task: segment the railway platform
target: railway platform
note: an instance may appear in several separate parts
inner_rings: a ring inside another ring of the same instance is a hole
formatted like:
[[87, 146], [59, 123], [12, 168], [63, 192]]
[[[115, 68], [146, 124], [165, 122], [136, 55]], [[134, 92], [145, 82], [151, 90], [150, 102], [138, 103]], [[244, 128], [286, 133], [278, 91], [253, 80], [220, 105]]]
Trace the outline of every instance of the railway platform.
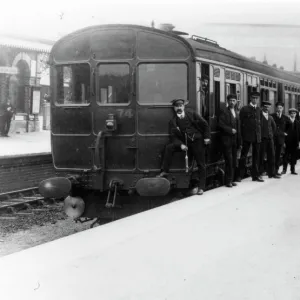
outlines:
[[34, 154], [49, 153], [50, 155], [51, 150], [50, 131], [43, 130], [39, 132], [32, 132], [20, 134], [10, 134], [9, 137], [0, 137], [0, 158], [14, 156], [19, 155], [17, 156], [24, 155]]
[[300, 176], [285, 174], [281, 180], [267, 179], [264, 183], [252, 182], [249, 178], [242, 181], [237, 187], [230, 189], [223, 187], [209, 191], [201, 196], [194, 196], [114, 222], [4, 257], [0, 259], [0, 272], [1, 292], [6, 300], [23, 299], [92, 299], [100, 295], [104, 299], [144, 299], [170, 299], [174, 300], [191, 299], [223, 300], [260, 299], [268, 300], [281, 299], [298, 300], [300, 293], [300, 206], [298, 186]]

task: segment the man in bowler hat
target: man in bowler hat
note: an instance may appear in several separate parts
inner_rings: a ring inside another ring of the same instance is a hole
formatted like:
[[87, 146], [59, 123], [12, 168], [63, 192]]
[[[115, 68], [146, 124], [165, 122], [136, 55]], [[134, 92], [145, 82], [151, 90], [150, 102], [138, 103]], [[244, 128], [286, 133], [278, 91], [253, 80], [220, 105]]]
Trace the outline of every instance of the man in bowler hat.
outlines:
[[230, 188], [237, 185], [234, 181], [235, 170], [237, 163], [237, 150], [241, 144], [240, 127], [240, 123], [239, 116], [236, 109], [237, 96], [234, 94], [228, 94], [227, 99], [228, 107], [220, 111], [219, 118], [219, 126], [221, 134], [221, 137], [223, 152], [225, 163], [225, 172], [226, 180], [225, 185]]
[[271, 107], [271, 103], [267, 101], [262, 101], [261, 132], [260, 156], [259, 170], [261, 175], [264, 171], [264, 161], [265, 155], [267, 158], [267, 173], [269, 178], [281, 179], [281, 177], [276, 174], [275, 165], [275, 156], [274, 141], [273, 137], [276, 132], [276, 126], [275, 122], [273, 118], [269, 113], [269, 108]]
[[252, 147], [252, 180], [254, 181], [261, 182], [265, 181], [259, 176], [259, 152], [261, 140], [261, 111], [257, 104], [261, 95], [257, 92], [251, 92], [251, 100], [250, 104], [241, 108], [240, 113], [240, 122], [241, 128], [242, 146], [241, 155], [239, 163], [239, 175], [242, 179], [244, 176], [247, 156], [251, 145]]
[[285, 115], [283, 113], [284, 104], [281, 102], [277, 102], [276, 105], [276, 112], [270, 115], [273, 117], [276, 125], [276, 131], [274, 137], [275, 157], [275, 165], [276, 175], [281, 175], [279, 174], [280, 160], [281, 152], [282, 152], [285, 142], [287, 127], [289, 122], [289, 118]]
[[296, 114], [298, 113], [297, 109], [293, 108], [289, 108], [289, 121], [287, 127], [287, 131], [286, 142], [285, 140], [286, 146], [285, 153], [283, 159], [283, 169], [282, 174], [286, 174], [288, 162], [290, 162], [291, 170], [291, 174], [296, 175], [295, 167], [297, 160], [297, 151], [299, 147], [300, 135], [300, 125], [298, 121], [296, 119]]
[[172, 156], [175, 151], [189, 151], [194, 157], [198, 165], [199, 181], [197, 194], [202, 195], [205, 188], [206, 177], [205, 154], [205, 145], [209, 144], [210, 140], [210, 129], [208, 123], [199, 115], [195, 112], [192, 112], [185, 110], [186, 100], [182, 99], [175, 99], [171, 101], [175, 114], [174, 118], [169, 123], [169, 130], [171, 141], [171, 143], [166, 146], [162, 167], [162, 171], [158, 177], [167, 177], [172, 161]]

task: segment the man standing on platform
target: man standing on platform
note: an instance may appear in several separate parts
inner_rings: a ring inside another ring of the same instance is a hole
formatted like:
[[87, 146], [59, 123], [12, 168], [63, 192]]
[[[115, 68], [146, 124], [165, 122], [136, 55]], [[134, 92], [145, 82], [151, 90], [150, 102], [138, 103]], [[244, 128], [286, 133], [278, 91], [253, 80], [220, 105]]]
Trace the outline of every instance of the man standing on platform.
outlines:
[[8, 137], [8, 133], [10, 128], [11, 121], [14, 111], [13, 113], [13, 108], [10, 102], [10, 100], [8, 97], [7, 103], [4, 103], [1, 108], [1, 111], [3, 111], [3, 113], [1, 117], [1, 126], [0, 131], [2, 136], [7, 137]]
[[174, 118], [169, 123], [169, 130], [171, 137], [171, 143], [166, 146], [165, 151], [162, 168], [162, 171], [158, 177], [163, 177], [167, 176], [172, 162], [172, 156], [175, 151], [189, 151], [194, 157], [197, 163], [199, 176], [199, 182], [197, 192], [198, 195], [202, 195], [205, 189], [206, 177], [205, 152], [205, 145], [209, 144], [210, 140], [210, 129], [208, 123], [199, 115], [195, 112], [185, 111], [185, 107], [186, 101], [183, 99], [175, 99], [171, 101], [175, 114]]
[[288, 162], [290, 162], [291, 168], [291, 174], [296, 175], [298, 175], [295, 170], [295, 166], [297, 161], [297, 151], [299, 147], [300, 135], [300, 127], [299, 123], [296, 119], [296, 114], [299, 112], [294, 108], [290, 108], [289, 111], [289, 122], [287, 126], [286, 147], [284, 156], [283, 161], [283, 169], [282, 174], [286, 174]]
[[276, 124], [271, 115], [269, 115], [269, 108], [271, 107], [271, 103], [267, 101], [263, 101], [262, 104], [261, 130], [261, 134], [260, 155], [260, 162], [259, 166], [260, 174], [264, 173], [264, 162], [265, 154], [267, 157], [267, 173], [269, 178], [273, 178], [280, 179], [281, 177], [276, 174], [275, 167], [275, 155], [274, 142], [273, 138], [276, 131]]
[[276, 131], [274, 137], [275, 157], [275, 165], [276, 175], [279, 175], [280, 158], [283, 147], [285, 143], [285, 140], [287, 133], [286, 134], [288, 124], [289, 122], [289, 118], [283, 114], [284, 103], [278, 102], [276, 104], [276, 112], [272, 114], [272, 116], [276, 124]]
[[261, 182], [265, 181], [259, 176], [259, 152], [261, 140], [261, 111], [257, 104], [261, 95], [257, 92], [251, 92], [251, 100], [250, 104], [241, 108], [240, 113], [240, 119], [242, 142], [242, 146], [241, 155], [239, 163], [239, 175], [242, 179], [244, 176], [246, 165], [246, 160], [251, 145], [252, 147], [252, 180], [255, 181]]
[[237, 100], [237, 96], [234, 94], [228, 94], [227, 99], [228, 107], [222, 110], [221, 111], [219, 117], [219, 126], [221, 133], [221, 139], [223, 148], [223, 152], [225, 163], [225, 170], [226, 180], [225, 185], [228, 187], [236, 186], [237, 185], [234, 181], [235, 170], [237, 165], [237, 150], [241, 144], [240, 128], [240, 124], [239, 116], [235, 108]]

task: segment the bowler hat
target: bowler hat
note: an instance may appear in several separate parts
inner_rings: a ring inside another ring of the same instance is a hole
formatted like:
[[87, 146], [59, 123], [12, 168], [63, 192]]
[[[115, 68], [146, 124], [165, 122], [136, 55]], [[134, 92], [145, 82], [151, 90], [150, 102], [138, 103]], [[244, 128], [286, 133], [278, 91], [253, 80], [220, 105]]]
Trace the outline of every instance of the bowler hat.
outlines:
[[251, 97], [260, 97], [260, 93], [256, 91], [252, 92], [251, 93]]
[[284, 104], [282, 102], [278, 102], [274, 105], [277, 106], [275, 107], [280, 106], [284, 107]]
[[228, 94], [227, 97], [227, 101], [231, 99], [236, 99], [237, 101], [237, 95], [235, 94]]
[[296, 114], [298, 111], [298, 110], [294, 108], [290, 108], [289, 111], [289, 113], [295, 112]]
[[268, 101], [262, 101], [262, 106], [271, 106], [272, 104]]
[[181, 102], [182, 104], [186, 104], [188, 102], [186, 100], [181, 98], [176, 98], [178, 99], [173, 99], [171, 102], [171, 103], [174, 107], [176, 104], [176, 103]]

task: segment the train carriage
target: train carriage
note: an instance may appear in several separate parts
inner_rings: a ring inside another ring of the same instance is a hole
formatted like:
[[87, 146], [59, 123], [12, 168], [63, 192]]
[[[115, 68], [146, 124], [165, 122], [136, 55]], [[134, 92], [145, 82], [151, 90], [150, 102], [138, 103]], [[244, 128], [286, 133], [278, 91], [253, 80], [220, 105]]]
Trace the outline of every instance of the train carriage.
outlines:
[[[226, 94], [237, 93], [240, 107], [248, 103], [250, 91], [256, 90], [261, 92], [262, 100], [268, 99], [274, 105], [277, 100], [285, 101], [285, 110], [300, 103], [300, 78], [289, 73], [249, 59], [220, 47], [216, 42], [196, 36], [189, 38], [181, 37], [184, 33], [147, 27], [130, 25], [105, 25], [91, 27], [77, 31], [61, 39], [54, 45], [50, 55], [51, 75], [51, 135], [53, 160], [56, 170], [71, 177], [72, 181], [71, 199], [80, 195], [80, 201], [87, 203], [85, 196], [90, 190], [108, 194], [103, 203], [98, 195], [95, 200], [109, 207], [114, 207], [116, 194], [124, 191], [130, 195], [153, 196], [165, 195], [171, 188], [184, 189], [189, 187], [190, 177], [194, 169], [190, 160], [190, 172], [185, 174], [184, 153], [176, 153], [168, 179], [154, 177], [160, 172], [163, 150], [169, 139], [168, 121], [174, 116], [170, 101], [175, 98], [184, 98], [189, 100], [187, 107], [194, 110], [208, 120], [212, 134], [212, 143], [207, 149], [207, 176], [211, 187], [223, 173], [222, 168], [223, 163], [217, 128], [217, 117], [220, 108], [225, 106]], [[61, 189], [63, 179], [50, 179], [42, 184], [42, 191], [48, 195], [54, 196], [56, 188]], [[209, 79], [207, 96], [201, 97], [201, 79], [205, 73]]]

